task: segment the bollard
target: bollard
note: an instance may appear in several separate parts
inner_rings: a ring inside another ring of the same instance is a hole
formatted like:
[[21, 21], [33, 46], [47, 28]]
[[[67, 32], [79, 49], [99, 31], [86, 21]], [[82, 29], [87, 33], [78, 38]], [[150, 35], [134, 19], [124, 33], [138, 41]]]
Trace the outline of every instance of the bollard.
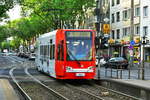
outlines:
[[105, 66], [105, 77], [107, 77], [107, 68]]
[[122, 68], [120, 71], [120, 79], [122, 79]]
[[100, 64], [98, 64], [98, 80], [100, 80]]
[[130, 70], [131, 66], [129, 64], [130, 67], [128, 71], [128, 79], [130, 79]]
[[138, 68], [138, 79], [140, 79], [140, 68]]
[[118, 68], [117, 70], [117, 80], [118, 78]]
[[112, 65], [111, 67], [111, 79], [112, 77]]

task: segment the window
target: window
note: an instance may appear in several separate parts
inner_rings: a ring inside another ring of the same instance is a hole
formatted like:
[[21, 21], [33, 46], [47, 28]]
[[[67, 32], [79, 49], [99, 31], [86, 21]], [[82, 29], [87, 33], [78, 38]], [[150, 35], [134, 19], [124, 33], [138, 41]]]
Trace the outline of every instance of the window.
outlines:
[[[64, 60], [64, 51], [63, 44], [58, 44], [58, 48], [57, 55], [58, 53], [57, 60]], [[54, 45], [53, 44], [53, 49], [54, 49]], [[54, 52], [52, 53], [54, 54]], [[54, 55], [53, 56], [54, 59]], [[54, 51], [54, 50], [53, 50], [53, 51]]]
[[143, 34], [146, 35], [148, 34], [148, 26], [144, 26], [143, 29]]
[[136, 35], [140, 34], [140, 27], [141, 26], [137, 25], [135, 27], [135, 34], [138, 34]]
[[115, 39], [115, 32], [116, 31], [112, 30], [112, 39]]
[[116, 5], [115, 4], [114, 0], [112, 0], [112, 6]]
[[136, 7], [135, 10], [135, 15], [136, 17], [140, 16], [140, 7]]
[[143, 16], [146, 17], [148, 16], [148, 6], [144, 6], [143, 9]]
[[50, 59], [52, 59], [53, 49], [52, 45], [50, 45]]
[[[92, 51], [93, 53], [92, 48], [92, 33], [89, 31], [85, 32], [77, 31], [72, 32], [68, 31], [66, 33], [66, 41], [67, 47], [66, 45], [67, 49], [66, 47], [67, 51], [66, 49], [67, 53], [67, 58], [65, 58], [69, 61], [74, 61], [72, 60], [80, 61], [82, 60], [87, 61], [91, 61], [92, 59]], [[69, 34], [72, 33], [72, 35]]]
[[115, 17], [113, 13], [112, 15], [112, 23], [116, 22], [115, 21]]
[[126, 20], [130, 18], [130, 9], [126, 10], [124, 10], [123, 13], [123, 20]]
[[42, 46], [40, 46], [40, 55], [42, 55]]
[[[52, 55], [52, 59], [55, 59], [55, 45], [53, 44], [52, 46], [53, 50]], [[62, 55], [65, 55], [63, 53], [64, 53], [63, 49], [63, 45], [62, 47]], [[64, 56], [62, 59], [63, 61]]]
[[49, 58], [50, 56], [50, 45], [48, 45], [48, 54], [47, 54]]
[[120, 12], [117, 12], [116, 15], [116, 21], [119, 22], [120, 20]]
[[127, 28], [123, 28], [123, 36], [126, 36], [127, 34]]
[[127, 28], [123, 28], [123, 36], [127, 36], [130, 32], [130, 27], [125, 27]]
[[117, 4], [120, 4], [120, 0], [117, 0]]
[[120, 39], [120, 29], [117, 29], [117, 39]]

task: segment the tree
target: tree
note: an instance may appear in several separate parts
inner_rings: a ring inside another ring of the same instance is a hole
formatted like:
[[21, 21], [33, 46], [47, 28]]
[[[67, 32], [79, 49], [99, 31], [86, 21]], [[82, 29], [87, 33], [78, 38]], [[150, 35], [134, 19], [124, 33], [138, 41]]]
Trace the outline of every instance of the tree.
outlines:
[[8, 17], [6, 13], [6, 11], [7, 11], [12, 8], [13, 8], [14, 2], [14, 0], [1, 0], [0, 2], [0, 19], [3, 20], [1, 18], [5, 18]]
[[[25, 10], [30, 10], [30, 14], [31, 16], [36, 15], [42, 18], [44, 20], [42, 21], [48, 24], [50, 28], [48, 29], [56, 29], [64, 27], [69, 28], [74, 28], [76, 20], [77, 21], [79, 21], [79, 23], [83, 22], [85, 19], [85, 14], [88, 8], [93, 7], [93, 6], [95, 3], [95, 1], [93, 0], [25, 0], [22, 2], [23, 8]], [[28, 12], [27, 11], [23, 11], [26, 12]]]

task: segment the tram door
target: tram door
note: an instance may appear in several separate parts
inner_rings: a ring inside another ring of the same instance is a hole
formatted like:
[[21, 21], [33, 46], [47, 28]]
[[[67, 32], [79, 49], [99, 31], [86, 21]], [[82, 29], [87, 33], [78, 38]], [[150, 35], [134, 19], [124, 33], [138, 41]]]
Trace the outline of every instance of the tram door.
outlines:
[[56, 67], [57, 70], [56, 73], [57, 76], [63, 76], [64, 74], [64, 42], [62, 39], [58, 44], [57, 50], [57, 54]]

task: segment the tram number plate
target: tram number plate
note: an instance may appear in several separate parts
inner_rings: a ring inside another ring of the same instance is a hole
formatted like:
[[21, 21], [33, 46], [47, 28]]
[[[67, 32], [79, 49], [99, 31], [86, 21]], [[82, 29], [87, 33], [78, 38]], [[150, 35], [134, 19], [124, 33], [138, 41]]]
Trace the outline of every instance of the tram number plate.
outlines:
[[85, 76], [85, 73], [76, 73], [76, 76]]

